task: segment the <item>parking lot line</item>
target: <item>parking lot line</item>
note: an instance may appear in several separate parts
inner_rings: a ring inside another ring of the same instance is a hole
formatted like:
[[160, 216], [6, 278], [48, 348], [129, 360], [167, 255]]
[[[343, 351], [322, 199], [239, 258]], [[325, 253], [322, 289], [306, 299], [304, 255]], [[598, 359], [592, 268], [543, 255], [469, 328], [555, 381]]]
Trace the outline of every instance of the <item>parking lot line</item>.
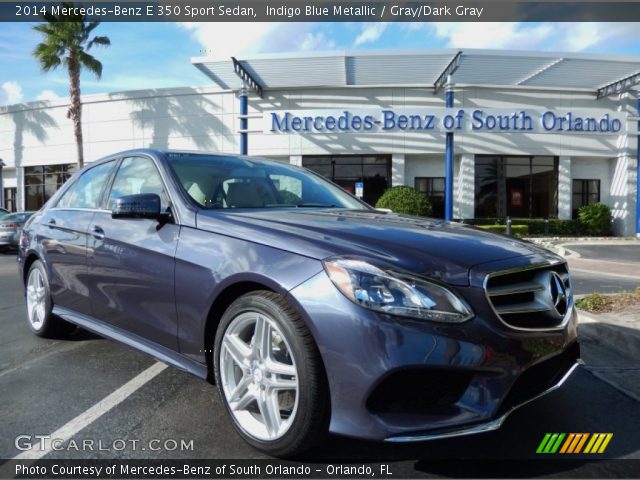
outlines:
[[[57, 442], [65, 442], [69, 440], [81, 430], [99, 418], [128, 397], [167, 368], [166, 364], [157, 362], [129, 381], [112, 393], [85, 411], [51, 434], [49, 440], [58, 439]], [[39, 442], [34, 443], [32, 448], [21, 453], [13, 458], [15, 460], [36, 460], [41, 458], [48, 454], [52, 449], [51, 440], [45, 444], [43, 449]]]

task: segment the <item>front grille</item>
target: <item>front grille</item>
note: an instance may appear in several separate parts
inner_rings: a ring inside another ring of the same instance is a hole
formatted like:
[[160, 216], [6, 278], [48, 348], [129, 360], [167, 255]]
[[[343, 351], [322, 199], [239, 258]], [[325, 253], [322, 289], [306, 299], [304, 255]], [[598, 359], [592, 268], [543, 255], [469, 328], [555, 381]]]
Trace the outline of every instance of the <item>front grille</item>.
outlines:
[[558, 328], [564, 326], [571, 314], [573, 306], [572, 284], [566, 264], [540, 266], [494, 273], [488, 275], [485, 284], [485, 288], [488, 299], [498, 317], [508, 326], [516, 329], [529, 330], [541, 330]]

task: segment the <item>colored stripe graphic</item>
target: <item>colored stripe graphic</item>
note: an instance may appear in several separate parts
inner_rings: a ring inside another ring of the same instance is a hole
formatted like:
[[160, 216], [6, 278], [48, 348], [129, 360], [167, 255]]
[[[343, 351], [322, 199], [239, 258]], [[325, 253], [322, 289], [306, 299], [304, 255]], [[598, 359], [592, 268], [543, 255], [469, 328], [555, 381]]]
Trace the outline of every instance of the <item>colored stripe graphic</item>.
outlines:
[[546, 433], [537, 448], [536, 453], [541, 454], [578, 454], [582, 453], [589, 454], [599, 454], [604, 453], [613, 436], [613, 433], [571, 433], [567, 434], [563, 433]]
[[573, 441], [575, 437], [575, 435], [574, 433], [570, 433], [567, 439], [561, 449], [559, 453], [563, 454], [566, 453], [567, 450]]

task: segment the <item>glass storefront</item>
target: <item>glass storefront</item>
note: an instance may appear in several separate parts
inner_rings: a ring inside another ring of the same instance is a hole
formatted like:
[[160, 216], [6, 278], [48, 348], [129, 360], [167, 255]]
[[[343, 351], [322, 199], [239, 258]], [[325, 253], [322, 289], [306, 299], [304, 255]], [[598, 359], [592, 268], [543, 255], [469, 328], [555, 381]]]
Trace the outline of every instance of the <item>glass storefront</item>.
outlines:
[[557, 217], [558, 207], [558, 162], [557, 157], [547, 156], [500, 156], [478, 155], [475, 161], [475, 218], [504, 218], [508, 216], [516, 218], [540, 218]]
[[349, 155], [347, 156], [304, 156], [302, 160], [303, 166], [329, 179], [354, 195], [357, 182], [362, 182], [364, 187], [362, 199], [373, 207], [377, 201], [387, 188], [391, 187], [391, 155]]
[[24, 168], [25, 191], [25, 209], [29, 211], [34, 211], [40, 209], [44, 204], [66, 181], [76, 170], [77, 164], [62, 164], [60, 165], [35, 166]]

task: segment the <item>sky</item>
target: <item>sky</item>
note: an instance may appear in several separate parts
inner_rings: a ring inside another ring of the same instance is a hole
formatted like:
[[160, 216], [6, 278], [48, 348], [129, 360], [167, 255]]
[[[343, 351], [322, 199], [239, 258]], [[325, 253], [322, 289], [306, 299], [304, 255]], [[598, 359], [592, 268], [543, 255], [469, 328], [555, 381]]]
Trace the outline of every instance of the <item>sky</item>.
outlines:
[[[107, 48], [96, 47], [91, 51], [103, 64], [103, 75], [99, 80], [90, 74], [82, 74], [81, 85], [83, 94], [111, 92], [149, 88], [208, 85], [211, 81], [189, 63], [192, 57], [209, 56], [220, 58], [255, 53], [343, 50], [469, 48], [557, 51], [640, 56], [640, 23], [452, 23], [417, 23], [103, 23], [95, 30], [95, 34], [108, 36], [113, 44]], [[63, 69], [43, 74], [32, 54], [34, 48], [41, 38], [28, 23], [4, 23], [0, 29], [0, 105], [39, 100], [50, 100], [68, 96], [68, 78]]]

